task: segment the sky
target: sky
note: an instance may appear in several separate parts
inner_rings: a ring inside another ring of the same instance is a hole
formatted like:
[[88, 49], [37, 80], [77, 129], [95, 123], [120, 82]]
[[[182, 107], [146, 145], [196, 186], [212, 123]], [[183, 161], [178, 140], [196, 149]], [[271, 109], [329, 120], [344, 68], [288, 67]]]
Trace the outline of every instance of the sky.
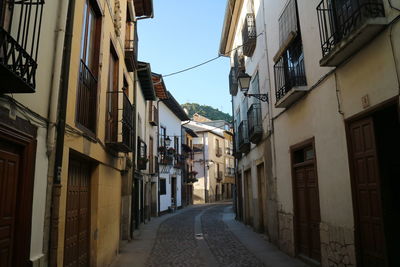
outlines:
[[[226, 4], [226, 0], [153, 0], [154, 10], [154, 19], [138, 20], [139, 49], [138, 56], [140, 61], [149, 62], [154, 73], [165, 75], [193, 66], [218, 56], [219, 46]], [[231, 99], [229, 92], [228, 74], [230, 69], [229, 58], [222, 57], [212, 62], [187, 72], [164, 78], [167, 89], [172, 93], [179, 103], [191, 102], [211, 106], [231, 115]]]

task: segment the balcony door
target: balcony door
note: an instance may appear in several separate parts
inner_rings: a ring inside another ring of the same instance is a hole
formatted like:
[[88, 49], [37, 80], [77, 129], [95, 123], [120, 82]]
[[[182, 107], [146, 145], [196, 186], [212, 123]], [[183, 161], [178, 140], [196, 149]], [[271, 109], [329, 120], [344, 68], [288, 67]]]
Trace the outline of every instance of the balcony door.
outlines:
[[114, 50], [113, 49], [110, 51], [109, 64], [108, 86], [107, 103], [107, 114], [106, 119], [107, 121], [106, 125], [107, 131], [106, 137], [109, 142], [118, 142], [118, 104], [119, 100], [118, 89], [118, 59]]

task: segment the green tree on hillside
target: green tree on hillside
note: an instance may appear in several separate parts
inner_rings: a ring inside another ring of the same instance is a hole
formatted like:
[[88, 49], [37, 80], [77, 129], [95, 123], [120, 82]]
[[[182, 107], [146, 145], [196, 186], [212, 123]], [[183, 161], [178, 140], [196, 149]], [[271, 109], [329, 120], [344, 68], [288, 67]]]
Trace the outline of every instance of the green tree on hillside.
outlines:
[[223, 112], [210, 106], [197, 104], [198, 103], [186, 103], [181, 105], [183, 109], [184, 107], [188, 112], [189, 117], [192, 118], [195, 113], [197, 113], [210, 119], [211, 120], [224, 120], [228, 122], [232, 122], [232, 117], [230, 114], [226, 113]]

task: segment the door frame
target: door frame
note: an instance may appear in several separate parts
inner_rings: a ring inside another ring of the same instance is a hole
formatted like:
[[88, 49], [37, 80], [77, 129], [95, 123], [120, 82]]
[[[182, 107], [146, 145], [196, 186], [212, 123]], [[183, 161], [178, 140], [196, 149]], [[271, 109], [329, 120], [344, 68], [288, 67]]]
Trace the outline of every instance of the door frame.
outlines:
[[[315, 144], [315, 136], [305, 140], [301, 142], [291, 146], [290, 147], [291, 172], [292, 180], [292, 186], [293, 208], [293, 225], [294, 247], [294, 254], [298, 257], [298, 234], [296, 230], [298, 225], [297, 226], [297, 221], [296, 217], [298, 213], [297, 209], [297, 205], [295, 203], [296, 200], [295, 195], [295, 169], [294, 164], [295, 166], [293, 155], [294, 157], [294, 152], [302, 149], [307, 147], [311, 145], [313, 149], [314, 153], [314, 158], [309, 161], [313, 163], [316, 183], [318, 190], [319, 209], [321, 210], [320, 206], [319, 187], [319, 182], [317, 168], [317, 164]], [[320, 243], [320, 253], [321, 251], [321, 241]], [[320, 220], [321, 222], [321, 217]]]
[[[16, 215], [16, 222], [15, 245], [19, 249], [13, 249], [13, 263], [16, 266], [30, 266], [31, 225], [32, 226], [33, 195], [36, 155], [36, 149], [37, 143], [36, 139], [37, 133], [37, 128], [28, 122], [18, 117], [14, 120], [8, 117], [9, 111], [6, 109], [0, 108], [0, 139], [13, 143], [21, 147], [21, 163], [20, 182], [18, 185]], [[30, 203], [30, 205], [23, 205], [26, 203]], [[17, 256], [16, 251], [18, 251]]]
[[[358, 212], [356, 212], [356, 207], [359, 207], [358, 202], [356, 198], [355, 177], [355, 172], [353, 164], [353, 153], [351, 143], [350, 127], [352, 123], [371, 117], [377, 112], [393, 105], [399, 106], [399, 101], [397, 96], [385, 101], [377, 105], [352, 116], [344, 120], [345, 127], [346, 143], [347, 149], [348, 163], [350, 175], [352, 205], [354, 224], [354, 233], [355, 251], [356, 263], [362, 263], [362, 253], [361, 246], [362, 248], [360, 233], [360, 228], [358, 224], [359, 219]], [[381, 176], [379, 166], [379, 159], [377, 154], [377, 169], [379, 176], [379, 190], [381, 190]], [[385, 246], [385, 260], [387, 264], [388, 262], [387, 249]], [[385, 224], [383, 221], [383, 230], [384, 234], [383, 237], [385, 238]], [[384, 242], [386, 245], [386, 238]], [[376, 142], [376, 140], [373, 141]]]

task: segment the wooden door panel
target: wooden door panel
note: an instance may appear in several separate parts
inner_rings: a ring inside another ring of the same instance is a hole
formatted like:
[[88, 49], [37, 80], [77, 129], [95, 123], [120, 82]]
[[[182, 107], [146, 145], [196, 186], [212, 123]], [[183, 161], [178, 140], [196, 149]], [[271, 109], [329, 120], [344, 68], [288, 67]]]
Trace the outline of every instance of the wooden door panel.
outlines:
[[12, 258], [14, 245], [16, 214], [16, 208], [19, 171], [19, 155], [6, 151], [0, 150], [0, 262], [0, 266], [12, 266]]
[[380, 191], [380, 180], [378, 168], [378, 163], [374, 132], [373, 118], [367, 118], [365, 119], [351, 123], [349, 129], [351, 155], [354, 203], [354, 211], [356, 215], [357, 235], [359, 240], [358, 245], [362, 262], [360, 265], [369, 266], [385, 266], [386, 262], [385, 255], [385, 243], [383, 227], [381, 194]]
[[89, 260], [90, 212], [90, 165], [71, 159], [70, 161], [68, 178], [67, 199], [66, 226], [65, 238], [64, 261], [65, 266], [89, 266]]

